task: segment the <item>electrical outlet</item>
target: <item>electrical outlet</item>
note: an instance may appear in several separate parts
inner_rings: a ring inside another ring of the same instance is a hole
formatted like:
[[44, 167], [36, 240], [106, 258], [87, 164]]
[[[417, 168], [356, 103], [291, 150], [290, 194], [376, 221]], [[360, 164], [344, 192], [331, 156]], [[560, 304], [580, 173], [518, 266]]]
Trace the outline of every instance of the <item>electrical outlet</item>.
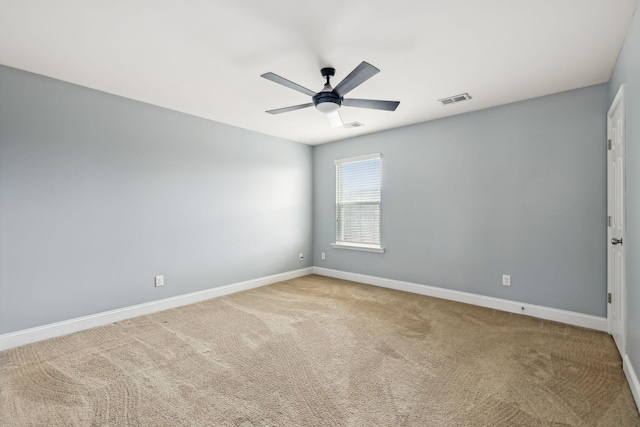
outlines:
[[511, 276], [509, 275], [503, 275], [502, 278], [502, 285], [505, 286], [511, 286]]
[[305, 258], [304, 257], [303, 253], [299, 253], [299, 261], [301, 261]]
[[162, 275], [158, 276], [155, 276], [155, 287], [159, 287], [164, 285], [164, 280]]
[[327, 259], [326, 258], [324, 251], [322, 254], [321, 252], [321, 259], [323, 260]]

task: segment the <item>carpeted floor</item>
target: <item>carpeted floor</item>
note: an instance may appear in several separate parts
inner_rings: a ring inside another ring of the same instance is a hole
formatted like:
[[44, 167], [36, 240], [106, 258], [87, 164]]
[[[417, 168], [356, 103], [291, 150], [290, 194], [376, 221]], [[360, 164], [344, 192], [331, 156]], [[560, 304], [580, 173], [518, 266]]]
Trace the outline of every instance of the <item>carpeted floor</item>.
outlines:
[[0, 426], [493, 426], [640, 426], [639, 416], [621, 368], [621, 361], [610, 335], [533, 318], [319, 276], [308, 276], [21, 347], [0, 353]]

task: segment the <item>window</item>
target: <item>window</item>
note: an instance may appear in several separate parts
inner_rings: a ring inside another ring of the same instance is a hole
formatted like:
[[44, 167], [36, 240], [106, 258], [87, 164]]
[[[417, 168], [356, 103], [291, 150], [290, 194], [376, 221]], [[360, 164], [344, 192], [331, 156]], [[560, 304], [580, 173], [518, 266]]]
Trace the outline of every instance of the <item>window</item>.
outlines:
[[382, 252], [380, 235], [381, 225], [381, 157], [379, 153], [364, 156], [335, 160], [336, 174], [336, 243], [331, 246], [335, 248], [351, 249], [378, 252]]

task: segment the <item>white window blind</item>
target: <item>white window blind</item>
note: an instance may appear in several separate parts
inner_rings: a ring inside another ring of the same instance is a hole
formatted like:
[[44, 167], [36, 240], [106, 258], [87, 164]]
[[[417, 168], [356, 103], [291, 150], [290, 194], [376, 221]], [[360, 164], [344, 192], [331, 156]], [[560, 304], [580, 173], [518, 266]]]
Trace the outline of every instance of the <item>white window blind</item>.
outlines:
[[380, 244], [381, 220], [381, 156], [379, 152], [371, 155], [335, 160], [336, 174], [336, 243], [334, 247], [348, 246], [355, 249], [372, 249], [382, 253]]

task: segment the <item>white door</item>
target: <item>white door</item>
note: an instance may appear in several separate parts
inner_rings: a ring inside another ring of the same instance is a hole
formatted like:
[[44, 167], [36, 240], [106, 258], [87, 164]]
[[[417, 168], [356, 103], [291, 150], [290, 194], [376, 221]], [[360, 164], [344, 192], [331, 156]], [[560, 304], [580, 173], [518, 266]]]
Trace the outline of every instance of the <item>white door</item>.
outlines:
[[608, 259], [608, 278], [607, 282], [608, 296], [607, 313], [609, 333], [612, 335], [621, 355], [625, 356], [626, 315], [625, 310], [626, 300], [625, 210], [625, 86], [622, 84], [609, 110], [607, 117], [608, 151], [607, 161], [608, 177], [608, 188], [607, 192], [608, 206], [608, 231], [607, 235]]

